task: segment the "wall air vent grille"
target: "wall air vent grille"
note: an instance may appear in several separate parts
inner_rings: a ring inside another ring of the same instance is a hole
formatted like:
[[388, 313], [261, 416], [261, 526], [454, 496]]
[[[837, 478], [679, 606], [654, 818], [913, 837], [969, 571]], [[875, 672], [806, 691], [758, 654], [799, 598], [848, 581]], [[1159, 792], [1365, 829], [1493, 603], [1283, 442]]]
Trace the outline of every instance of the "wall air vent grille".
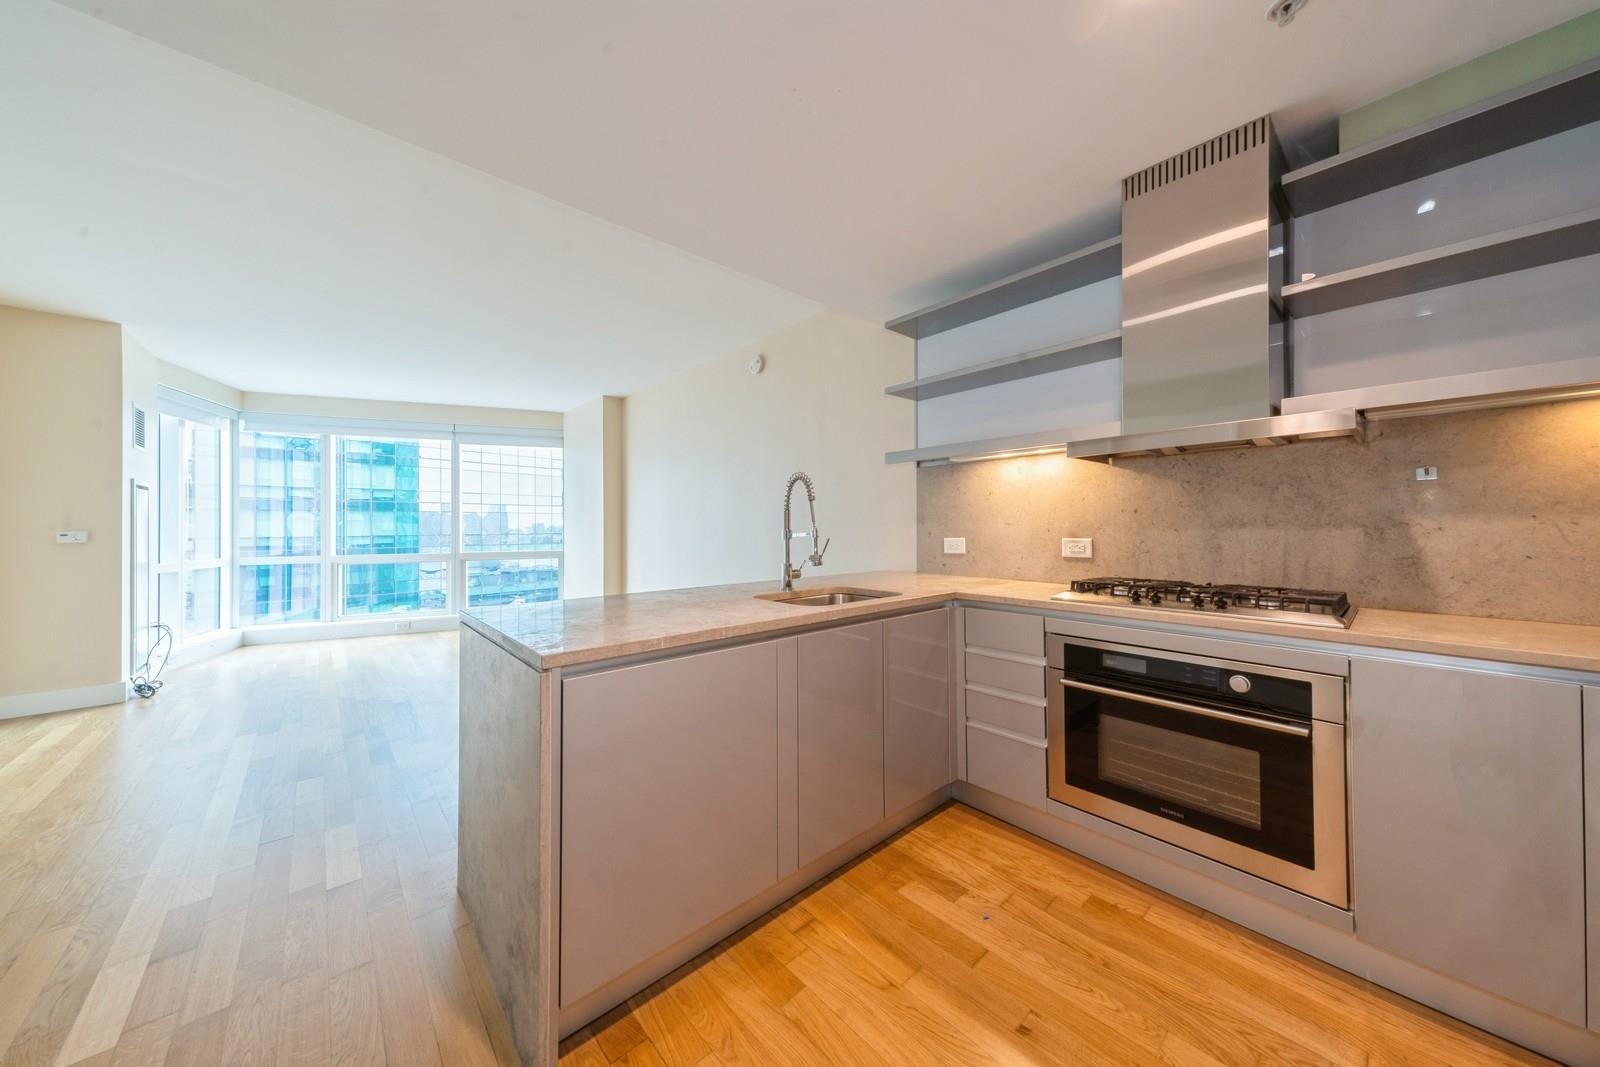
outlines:
[[1248, 151], [1268, 141], [1270, 136], [1269, 117], [1263, 116], [1126, 177], [1122, 184], [1122, 200], [1128, 201], [1203, 169]]
[[132, 407], [131, 420], [131, 440], [134, 448], [142, 450], [147, 449], [146, 424], [146, 413], [144, 409], [135, 403]]

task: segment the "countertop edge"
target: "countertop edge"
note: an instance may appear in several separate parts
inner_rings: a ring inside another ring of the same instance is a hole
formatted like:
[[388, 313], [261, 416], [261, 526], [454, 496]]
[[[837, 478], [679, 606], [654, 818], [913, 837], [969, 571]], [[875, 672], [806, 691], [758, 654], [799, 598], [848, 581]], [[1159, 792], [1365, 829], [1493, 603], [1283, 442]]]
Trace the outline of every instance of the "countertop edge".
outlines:
[[[1125, 607], [1059, 601], [993, 592], [944, 588], [903, 594], [886, 600], [807, 610], [806, 614], [677, 631], [658, 636], [542, 653], [517, 640], [483, 619], [462, 611], [460, 622], [537, 671], [596, 664], [670, 651], [750, 639], [772, 638], [819, 627], [881, 618], [957, 603], [1011, 607], [1055, 615], [1106, 618], [1168, 626], [1217, 635], [1248, 634], [1346, 648], [1364, 648], [1416, 653], [1600, 675], [1600, 627], [1596, 627], [1596, 655], [1522, 648], [1511, 644], [1485, 644], [1466, 639], [1439, 639], [1360, 630], [1364, 614], [1358, 611], [1353, 629], [1312, 629], [1298, 625], [1251, 620], [1207, 618], [1203, 625], [1172, 618], [1170, 614]], [[1427, 618], [1429, 614], [1367, 609], [1367, 618], [1374, 614]]]
[[490, 642], [536, 671], [545, 670], [540, 656], [537, 652], [485, 621], [463, 611], [458, 613], [459, 623]]

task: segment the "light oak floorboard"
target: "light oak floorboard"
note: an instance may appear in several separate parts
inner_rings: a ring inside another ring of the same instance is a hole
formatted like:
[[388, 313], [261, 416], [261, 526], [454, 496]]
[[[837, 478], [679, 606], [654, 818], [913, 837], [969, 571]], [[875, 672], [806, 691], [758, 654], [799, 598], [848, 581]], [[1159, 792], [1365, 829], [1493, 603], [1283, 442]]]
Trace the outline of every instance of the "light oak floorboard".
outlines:
[[[246, 648], [176, 672], [155, 700], [0, 723], [0, 1067], [165, 1067], [234, 1065], [514, 1067], [517, 1057], [472, 927], [455, 895], [457, 780], [456, 636], [448, 633]], [[1273, 1063], [1506, 1065], [1548, 1062], [958, 805], [948, 806], [658, 982], [563, 1043], [562, 1067], [732, 1067], [736, 1065], [1009, 1064], [1212, 1067]]]

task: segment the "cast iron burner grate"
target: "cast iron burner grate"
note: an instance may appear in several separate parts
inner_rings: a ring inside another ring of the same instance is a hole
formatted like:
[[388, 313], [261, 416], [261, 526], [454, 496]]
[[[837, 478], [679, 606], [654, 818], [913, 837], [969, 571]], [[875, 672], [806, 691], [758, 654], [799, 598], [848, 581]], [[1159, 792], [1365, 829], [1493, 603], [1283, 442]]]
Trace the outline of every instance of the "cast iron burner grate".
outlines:
[[1269, 586], [1200, 584], [1184, 581], [1129, 578], [1103, 578], [1072, 581], [1071, 588], [1074, 593], [1126, 598], [1132, 604], [1177, 606], [1185, 604], [1197, 610], [1210, 609], [1221, 611], [1239, 608], [1344, 617], [1352, 610], [1346, 593]]

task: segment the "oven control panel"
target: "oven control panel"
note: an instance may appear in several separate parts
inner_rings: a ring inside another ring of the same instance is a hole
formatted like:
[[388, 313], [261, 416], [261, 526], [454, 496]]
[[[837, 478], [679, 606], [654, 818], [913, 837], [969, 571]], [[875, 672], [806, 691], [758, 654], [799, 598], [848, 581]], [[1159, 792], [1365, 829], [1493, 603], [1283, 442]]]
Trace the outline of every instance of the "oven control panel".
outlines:
[[1130, 648], [1109, 648], [1066, 642], [1064, 670], [1082, 679], [1098, 679], [1101, 683], [1251, 707], [1300, 718], [1310, 717], [1313, 690], [1309, 682], [1282, 677], [1265, 668], [1259, 673], [1239, 668], [1244, 665], [1221, 666], [1172, 655], [1157, 655]]

